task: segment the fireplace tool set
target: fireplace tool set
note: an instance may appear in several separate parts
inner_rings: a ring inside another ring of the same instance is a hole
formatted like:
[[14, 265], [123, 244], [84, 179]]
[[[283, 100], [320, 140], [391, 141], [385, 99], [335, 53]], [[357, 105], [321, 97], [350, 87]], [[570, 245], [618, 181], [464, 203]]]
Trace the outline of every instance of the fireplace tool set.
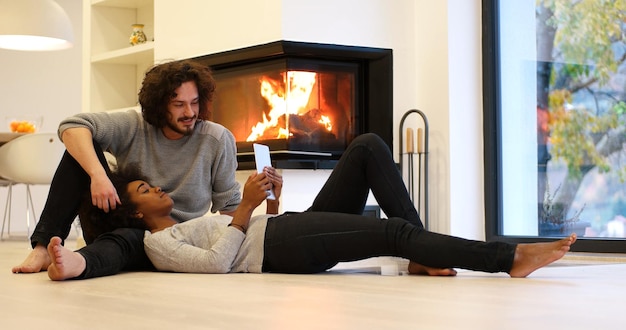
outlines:
[[[406, 158], [407, 178], [407, 188], [412, 201], [414, 203], [426, 229], [428, 229], [428, 209], [429, 205], [428, 200], [428, 142], [429, 130], [427, 117], [423, 112], [417, 109], [411, 109], [403, 115], [400, 122], [399, 135], [399, 148], [400, 172], [404, 177], [405, 160]], [[415, 128], [411, 127], [404, 128], [406, 118], [412, 114], [418, 114], [421, 120], [421, 126], [419, 120]], [[417, 194], [415, 191], [416, 179], [417, 181]], [[415, 168], [416, 157], [417, 159], [417, 169]], [[406, 140], [406, 146], [402, 143]]]

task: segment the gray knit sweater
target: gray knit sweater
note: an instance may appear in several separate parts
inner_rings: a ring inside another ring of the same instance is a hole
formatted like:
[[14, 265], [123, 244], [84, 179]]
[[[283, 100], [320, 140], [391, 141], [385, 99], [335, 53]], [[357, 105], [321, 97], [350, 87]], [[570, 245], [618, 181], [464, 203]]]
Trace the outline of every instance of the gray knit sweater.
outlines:
[[194, 133], [177, 140], [167, 139], [159, 129], [145, 122], [139, 112], [131, 110], [123, 112], [81, 113], [62, 121], [58, 132], [60, 137], [65, 129], [76, 127], [86, 127], [91, 131], [94, 138], [104, 150], [114, 155], [119, 166], [135, 163], [139, 165], [142, 173], [147, 176], [151, 185], [160, 187], [169, 194], [175, 203], [172, 215], [178, 222], [202, 216], [208, 212], [229, 211], [236, 209], [241, 199], [240, 186], [235, 179], [235, 173], [237, 166], [235, 141], [233, 134], [221, 125], [208, 121], [202, 121], [195, 124]]
[[229, 227], [232, 217], [225, 215], [208, 215], [181, 223], [152, 234], [147, 230], [144, 238], [145, 252], [158, 270], [165, 271], [196, 273], [230, 273], [241, 272], [262, 273], [265, 232], [268, 218], [274, 215], [259, 215], [252, 217], [246, 235], [234, 227]]

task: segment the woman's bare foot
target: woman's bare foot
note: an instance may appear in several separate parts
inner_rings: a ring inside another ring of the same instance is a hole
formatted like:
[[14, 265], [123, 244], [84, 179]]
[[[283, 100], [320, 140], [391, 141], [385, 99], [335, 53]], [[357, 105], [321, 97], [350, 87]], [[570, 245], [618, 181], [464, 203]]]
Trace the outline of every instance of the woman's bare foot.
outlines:
[[52, 262], [48, 268], [48, 275], [51, 280], [59, 281], [79, 276], [84, 271], [86, 266], [86, 262], [84, 258], [81, 254], [70, 250], [61, 245], [61, 239], [58, 237], [53, 237], [50, 241], [47, 249], [50, 258]]
[[47, 270], [48, 267], [51, 261], [45, 246], [37, 244], [33, 249], [24, 261], [19, 265], [12, 268], [12, 273], [34, 273]]
[[549, 264], [563, 257], [570, 249], [571, 245], [575, 242], [577, 238], [576, 234], [571, 234], [570, 236], [554, 242], [544, 243], [518, 244], [516, 249], [512, 268], [509, 272], [510, 277], [525, 277], [527, 276], [536, 270]]
[[451, 268], [437, 268], [427, 267], [409, 260], [408, 270], [409, 274], [419, 275], [440, 276], [456, 276], [457, 272]]

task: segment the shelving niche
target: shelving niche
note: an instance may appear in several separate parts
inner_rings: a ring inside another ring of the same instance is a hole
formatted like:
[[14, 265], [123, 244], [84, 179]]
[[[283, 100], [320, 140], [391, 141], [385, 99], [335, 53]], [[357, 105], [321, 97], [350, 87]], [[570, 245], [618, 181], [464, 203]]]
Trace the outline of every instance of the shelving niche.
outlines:
[[[137, 107], [137, 95], [145, 72], [154, 62], [154, 0], [92, 0], [89, 5], [84, 6], [83, 10], [84, 22], [83, 107], [84, 112], [114, 111]], [[149, 41], [144, 44], [132, 46], [128, 43], [134, 22], [144, 24], [144, 31]]]

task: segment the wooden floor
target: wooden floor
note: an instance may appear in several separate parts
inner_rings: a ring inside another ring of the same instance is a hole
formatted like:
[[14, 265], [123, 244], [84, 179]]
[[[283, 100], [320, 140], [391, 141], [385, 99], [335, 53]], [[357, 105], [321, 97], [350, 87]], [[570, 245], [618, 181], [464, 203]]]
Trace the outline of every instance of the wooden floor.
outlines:
[[[380, 276], [380, 266], [391, 264], [407, 265], [405, 261], [391, 258], [375, 258], [362, 262], [342, 264], [326, 274], [308, 275], [259, 274], [236, 274], [218, 275], [139, 272], [81, 281], [52, 282], [45, 273], [31, 274], [11, 274], [10, 267], [22, 261], [29, 251], [25, 240], [0, 241], [0, 328], [5, 329], [357, 329], [581, 329], [622, 328], [625, 321], [626, 291], [626, 265], [621, 258], [570, 254], [563, 260], [535, 272], [527, 279], [511, 279], [505, 274], [488, 274], [461, 270], [455, 278], [441, 278], [417, 276]], [[67, 246], [72, 249], [74, 242], [68, 241]]]

